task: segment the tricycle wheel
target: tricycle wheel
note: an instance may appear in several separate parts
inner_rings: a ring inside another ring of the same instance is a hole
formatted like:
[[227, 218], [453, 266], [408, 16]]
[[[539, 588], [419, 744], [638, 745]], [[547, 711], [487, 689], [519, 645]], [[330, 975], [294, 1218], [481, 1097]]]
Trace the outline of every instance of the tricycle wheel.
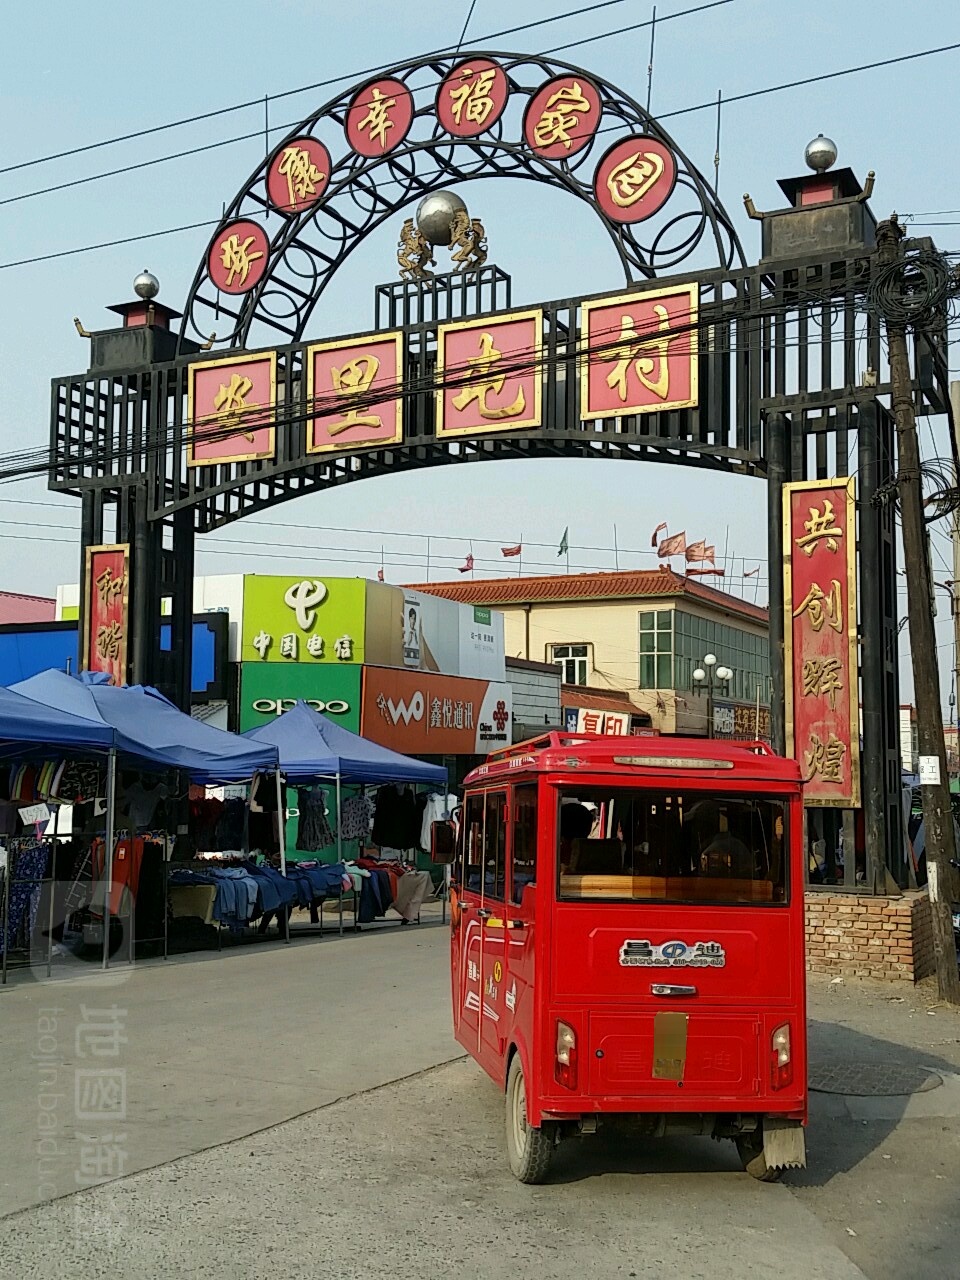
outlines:
[[780, 1167], [768, 1167], [764, 1153], [762, 1129], [758, 1128], [755, 1132], [738, 1136], [735, 1141], [744, 1170], [758, 1181], [772, 1183], [780, 1180], [783, 1171]]
[[541, 1184], [546, 1179], [556, 1146], [556, 1134], [552, 1124], [534, 1129], [527, 1121], [525, 1081], [519, 1054], [515, 1054], [509, 1068], [506, 1091], [506, 1133], [509, 1164], [512, 1172], [519, 1181], [526, 1184]]

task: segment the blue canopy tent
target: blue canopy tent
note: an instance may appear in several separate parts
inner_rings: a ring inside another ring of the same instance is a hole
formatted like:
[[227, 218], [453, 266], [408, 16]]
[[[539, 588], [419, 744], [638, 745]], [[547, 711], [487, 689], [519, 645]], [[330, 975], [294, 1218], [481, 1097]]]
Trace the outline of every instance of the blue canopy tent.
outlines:
[[336, 785], [338, 861], [342, 856], [341, 825], [341, 787], [343, 783], [370, 784], [393, 782], [407, 782], [431, 784], [447, 788], [447, 772], [445, 768], [402, 755], [351, 732], [299, 700], [292, 708], [269, 722], [241, 735], [246, 739], [275, 746], [279, 752], [280, 769], [289, 781], [307, 781], [319, 778], [335, 779]]
[[[93, 730], [108, 734], [110, 751], [108, 761], [106, 807], [106, 902], [112, 886], [115, 833], [116, 770], [118, 757], [140, 768], [173, 768], [182, 770], [199, 784], [247, 780], [258, 772], [276, 772], [278, 797], [280, 790], [277, 749], [267, 743], [249, 743], [234, 735], [204, 724], [179, 710], [157, 690], [143, 686], [113, 687], [104, 673], [86, 673], [76, 676], [50, 669], [12, 687], [12, 693], [46, 708], [48, 714], [67, 712], [71, 717], [83, 720]], [[109, 929], [104, 927], [104, 968], [109, 965]], [[280, 826], [281, 870], [286, 873], [282, 822]]]
[[105, 723], [97, 723], [64, 709], [41, 704], [15, 691], [0, 686], [0, 751], [8, 744], [20, 748], [27, 745], [51, 746], [66, 749], [106, 752], [114, 745], [115, 731]]

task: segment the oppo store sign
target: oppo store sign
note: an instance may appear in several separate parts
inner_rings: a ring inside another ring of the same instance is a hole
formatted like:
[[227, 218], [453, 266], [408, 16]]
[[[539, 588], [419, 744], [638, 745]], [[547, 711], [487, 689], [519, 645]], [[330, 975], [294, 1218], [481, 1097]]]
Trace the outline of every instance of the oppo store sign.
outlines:
[[[260, 714], [278, 716], [291, 709], [296, 705], [297, 699], [274, 699], [264, 698], [255, 700], [251, 704], [253, 710]], [[350, 702], [340, 699], [336, 699], [325, 702], [317, 699], [302, 699], [310, 707], [319, 712], [334, 715], [340, 715], [347, 714], [350, 710]]]

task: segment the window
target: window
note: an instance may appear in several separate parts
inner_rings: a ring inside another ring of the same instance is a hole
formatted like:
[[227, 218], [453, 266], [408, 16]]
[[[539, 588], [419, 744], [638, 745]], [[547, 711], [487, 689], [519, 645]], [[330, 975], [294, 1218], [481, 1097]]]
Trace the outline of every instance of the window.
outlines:
[[484, 795], [470, 795], [463, 807], [460, 837], [462, 846], [462, 866], [460, 882], [463, 887], [476, 891], [480, 889], [480, 871], [483, 855]]
[[506, 849], [506, 831], [505, 820], [506, 798], [505, 793], [488, 793], [486, 797], [484, 841], [484, 894], [501, 900], [505, 899]]
[[759, 687], [761, 703], [769, 700], [769, 645], [767, 639], [745, 631], [737, 627], [698, 617], [678, 609], [674, 614], [675, 672], [677, 689], [693, 688], [692, 673], [707, 653], [715, 653], [719, 665], [727, 665], [733, 672], [733, 678], [723, 692], [732, 700], [755, 704]]
[[563, 683], [574, 685], [586, 685], [588, 681], [589, 647], [586, 643], [576, 645], [550, 645], [551, 661], [561, 668]]
[[534, 883], [536, 871], [537, 815], [537, 784], [525, 784], [515, 787], [513, 795], [513, 833], [512, 856], [511, 899], [514, 904], [520, 904], [525, 886]]
[[639, 789], [564, 788], [560, 794], [559, 847], [559, 895], [562, 900], [703, 902], [724, 905], [779, 905], [787, 902], [787, 814], [785, 801], [736, 795]]
[[661, 609], [640, 612], [638, 616], [639, 636], [639, 674], [638, 687], [645, 689], [671, 689], [675, 688], [673, 665], [673, 610]]

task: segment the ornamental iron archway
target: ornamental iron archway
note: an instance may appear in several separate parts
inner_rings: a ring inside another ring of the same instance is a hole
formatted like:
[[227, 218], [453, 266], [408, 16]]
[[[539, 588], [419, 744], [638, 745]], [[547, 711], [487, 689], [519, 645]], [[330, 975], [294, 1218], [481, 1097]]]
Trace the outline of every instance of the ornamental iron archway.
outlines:
[[[781, 183], [793, 207], [764, 216], [764, 258], [748, 265], [731, 221], [703, 177], [667, 134], [628, 94], [578, 68], [536, 56], [477, 53], [415, 60], [341, 94], [289, 132], [231, 202], [195, 276], [178, 336], [162, 327], [162, 308], [126, 307], [126, 327], [94, 335], [89, 372], [53, 382], [50, 486], [82, 498], [84, 552], [110, 535], [130, 548], [129, 678], [161, 686], [181, 705], [188, 705], [195, 536], [298, 496], [377, 475], [493, 459], [551, 457], [655, 460], [768, 478], [773, 740], [783, 744], [783, 613], [781, 489], [784, 482], [858, 474], [863, 795], [868, 841], [901, 876], [894, 509], [876, 501], [894, 472], [894, 447], [879, 326], [865, 299], [876, 267], [866, 197], [849, 170]], [[436, 188], [494, 176], [548, 182], [591, 206], [620, 257], [626, 286], [620, 291], [514, 308], [509, 277], [500, 266], [378, 286], [373, 329], [323, 342], [306, 342], [305, 328], [328, 282], [362, 240]], [[936, 404], [936, 351], [921, 350], [915, 392], [919, 406]], [[452, 110], [452, 88], [473, 88], [485, 68], [490, 108]], [[450, 400], [475, 414], [469, 425], [450, 427]], [[360, 376], [362, 353], [375, 351], [379, 380]], [[519, 326], [531, 335], [525, 346], [496, 342]], [[510, 389], [504, 400], [484, 400], [499, 374]], [[212, 329], [219, 334], [212, 350], [200, 350]], [[391, 101], [389, 128], [376, 110]], [[352, 429], [376, 419], [365, 437]]]

